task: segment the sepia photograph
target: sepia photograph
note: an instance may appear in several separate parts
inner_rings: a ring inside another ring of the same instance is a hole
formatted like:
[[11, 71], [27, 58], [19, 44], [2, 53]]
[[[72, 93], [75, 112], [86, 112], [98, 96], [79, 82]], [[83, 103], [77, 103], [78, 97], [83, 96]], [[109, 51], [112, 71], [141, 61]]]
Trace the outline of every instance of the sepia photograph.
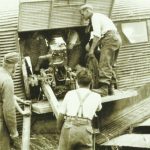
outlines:
[[0, 0], [0, 150], [150, 150], [150, 0]]

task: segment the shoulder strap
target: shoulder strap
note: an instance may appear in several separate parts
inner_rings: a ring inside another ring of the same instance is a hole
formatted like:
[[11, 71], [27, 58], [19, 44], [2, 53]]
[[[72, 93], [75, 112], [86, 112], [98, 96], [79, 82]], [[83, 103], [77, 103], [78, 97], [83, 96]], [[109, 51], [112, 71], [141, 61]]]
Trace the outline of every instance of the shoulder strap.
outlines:
[[82, 108], [82, 113], [81, 114], [83, 118], [83, 104], [87, 98], [90, 94], [90, 92], [88, 92], [82, 99], [80, 94], [76, 89], [76, 92], [78, 96], [80, 103], [80, 105], [78, 109], [76, 117], [78, 117], [80, 109]]

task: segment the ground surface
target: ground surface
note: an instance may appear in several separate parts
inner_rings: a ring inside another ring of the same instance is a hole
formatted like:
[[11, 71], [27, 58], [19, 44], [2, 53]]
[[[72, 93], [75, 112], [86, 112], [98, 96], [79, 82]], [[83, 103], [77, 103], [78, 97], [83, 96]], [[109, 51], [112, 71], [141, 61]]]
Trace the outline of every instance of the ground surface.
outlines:
[[[60, 136], [57, 131], [57, 124], [55, 116], [54, 117], [53, 113], [40, 114], [32, 113], [31, 124], [31, 128], [30, 145], [30, 150], [57, 150], [58, 147], [59, 137]], [[21, 139], [22, 141], [21, 135], [20, 138], [19, 142], [21, 145]], [[22, 126], [20, 130], [20, 136], [22, 132]], [[11, 150], [15, 150], [17, 149], [13, 149]]]
[[31, 137], [31, 141], [30, 150], [57, 150], [59, 138], [59, 135], [57, 134], [40, 134], [38, 135], [32, 135]]
[[[58, 146], [59, 136], [60, 135], [56, 134], [52, 133], [54, 134], [37, 134], [31, 135], [30, 142], [30, 150], [57, 150]], [[11, 150], [17, 150], [13, 148], [12, 148]], [[21, 138], [20, 141], [21, 143]]]

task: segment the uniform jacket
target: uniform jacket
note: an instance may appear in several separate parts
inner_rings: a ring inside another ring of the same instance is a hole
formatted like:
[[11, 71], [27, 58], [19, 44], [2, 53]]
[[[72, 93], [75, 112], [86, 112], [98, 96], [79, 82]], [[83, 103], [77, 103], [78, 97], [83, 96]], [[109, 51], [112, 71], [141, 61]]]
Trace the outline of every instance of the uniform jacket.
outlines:
[[16, 114], [15, 106], [13, 98], [14, 94], [14, 86], [13, 81], [8, 71], [3, 68], [0, 68], [0, 150], [10, 150], [10, 135], [14, 135], [17, 131]]

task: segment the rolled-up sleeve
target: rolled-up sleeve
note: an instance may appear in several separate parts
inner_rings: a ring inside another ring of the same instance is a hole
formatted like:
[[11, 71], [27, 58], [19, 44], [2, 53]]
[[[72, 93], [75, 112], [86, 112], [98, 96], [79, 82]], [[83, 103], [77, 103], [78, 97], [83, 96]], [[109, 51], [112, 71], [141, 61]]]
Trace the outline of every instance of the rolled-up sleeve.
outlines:
[[61, 113], [65, 115], [66, 115], [67, 111], [67, 103], [69, 100], [70, 99], [69, 92], [67, 92], [62, 103], [61, 104], [59, 111]]
[[13, 81], [10, 79], [8, 79], [4, 81], [3, 84], [2, 89], [2, 93], [3, 109], [4, 119], [8, 129], [10, 133], [10, 135], [15, 135], [17, 132], [18, 134], [17, 129], [16, 114], [15, 106], [13, 98], [14, 96], [14, 88]]
[[100, 111], [102, 108], [102, 100], [100, 95], [99, 94], [99, 99], [97, 111]]

